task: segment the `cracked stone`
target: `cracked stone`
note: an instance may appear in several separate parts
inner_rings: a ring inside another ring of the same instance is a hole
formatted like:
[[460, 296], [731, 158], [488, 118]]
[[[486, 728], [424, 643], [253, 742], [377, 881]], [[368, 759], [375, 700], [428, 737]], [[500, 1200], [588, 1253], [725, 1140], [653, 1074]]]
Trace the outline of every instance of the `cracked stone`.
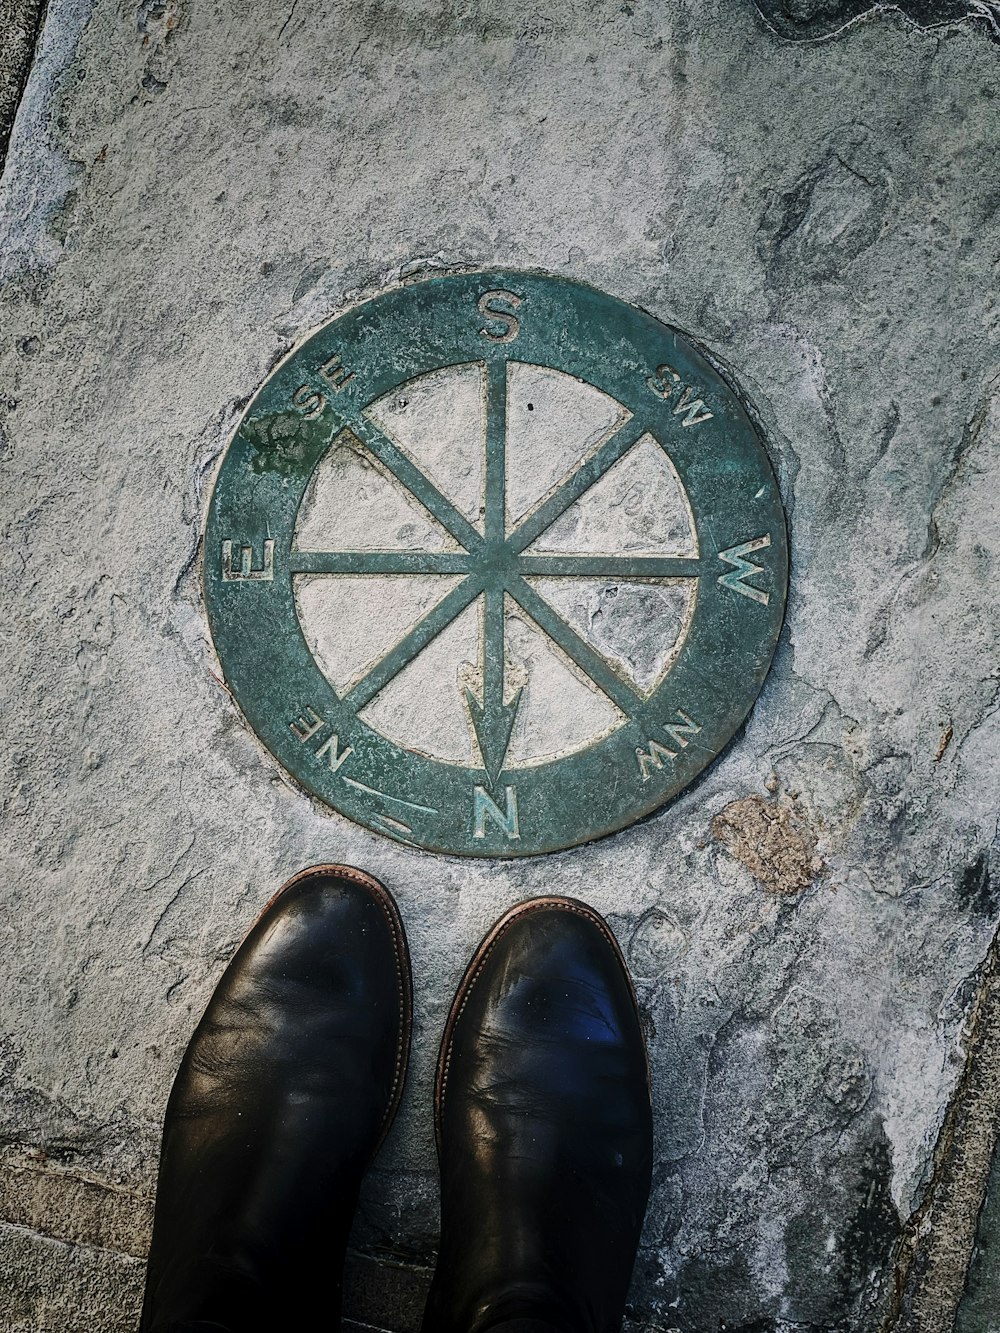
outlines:
[[893, 3], [873, 3], [869, 0], [754, 0], [758, 10], [773, 28], [784, 37], [796, 40], [811, 40], [837, 35], [858, 19], [894, 12], [903, 14], [909, 22], [923, 28], [933, 28], [973, 21], [975, 26], [995, 40], [1000, 40], [1000, 6], [989, 0], [897, 0]]

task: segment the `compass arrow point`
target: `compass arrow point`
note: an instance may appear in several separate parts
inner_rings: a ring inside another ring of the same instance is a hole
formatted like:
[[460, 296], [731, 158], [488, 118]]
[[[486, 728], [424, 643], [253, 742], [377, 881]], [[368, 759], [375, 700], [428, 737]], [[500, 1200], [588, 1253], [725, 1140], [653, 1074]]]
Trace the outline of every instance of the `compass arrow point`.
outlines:
[[490, 708], [484, 707], [469, 687], [464, 690], [465, 700], [484, 764], [491, 782], [495, 782], [503, 768], [523, 690], [520, 686], [507, 704], [500, 703]]

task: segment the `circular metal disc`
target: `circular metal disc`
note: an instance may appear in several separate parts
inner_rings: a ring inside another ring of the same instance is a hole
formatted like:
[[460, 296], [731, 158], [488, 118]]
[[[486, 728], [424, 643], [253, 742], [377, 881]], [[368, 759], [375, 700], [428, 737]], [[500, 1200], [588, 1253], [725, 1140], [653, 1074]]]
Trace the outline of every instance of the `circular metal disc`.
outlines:
[[745, 718], [765, 678], [780, 630], [787, 586], [787, 540], [781, 500], [763, 444], [733, 391], [686, 338], [638, 309], [582, 284], [532, 273], [489, 271], [431, 278], [385, 292], [323, 326], [274, 372], [250, 405], [220, 467], [206, 528], [204, 582], [208, 619], [227, 683], [263, 744], [306, 789], [358, 823], [427, 850], [470, 855], [518, 856], [571, 847], [625, 827], [674, 797], [720, 752]]

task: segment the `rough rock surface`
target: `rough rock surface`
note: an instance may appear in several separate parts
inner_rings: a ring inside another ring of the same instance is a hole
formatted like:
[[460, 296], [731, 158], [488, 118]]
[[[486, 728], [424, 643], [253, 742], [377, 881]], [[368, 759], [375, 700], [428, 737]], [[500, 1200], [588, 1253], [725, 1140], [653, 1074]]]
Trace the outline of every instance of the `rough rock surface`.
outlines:
[[0, 172], [2, 168], [13, 120], [19, 103], [30, 64], [43, 7], [40, 0], [0, 0]]
[[895, 3], [873, 3], [869, 0], [754, 0], [766, 21], [782, 36], [797, 41], [819, 40], [839, 34], [851, 24], [862, 19], [874, 19], [886, 13], [901, 15], [909, 22], [924, 29], [942, 29], [964, 20], [971, 20], [983, 26], [981, 30], [995, 40], [1000, 38], [1000, 6], [993, 0], [899, 0]]
[[[786, 43], [746, 0], [674, 4], [405, 4], [200, 6], [185, 0], [52, 0], [0, 183], [0, 462], [4, 488], [2, 697], [4, 989], [0, 1135], [5, 1150], [2, 1323], [8, 1329], [128, 1330], [135, 1320], [162, 1108], [188, 1033], [238, 940], [279, 882], [311, 860], [353, 861], [380, 875], [399, 897], [419, 979], [413, 1072], [398, 1123], [367, 1186], [356, 1242], [425, 1261], [434, 1253], [437, 1204], [429, 1086], [444, 1013], [472, 948], [500, 910], [528, 895], [553, 890], [584, 896], [611, 919], [635, 972], [652, 1046], [658, 1131], [656, 1177], [631, 1301], [639, 1328], [875, 1329], [891, 1305], [894, 1247], [928, 1185], [935, 1143], [963, 1062], [962, 1026], [997, 919], [1000, 401], [996, 156], [1000, 71], [983, 17], [924, 29], [892, 9], [824, 44]], [[313, 325], [398, 277], [439, 266], [537, 267], [592, 282], [693, 333], [745, 389], [765, 429], [789, 518], [793, 562], [787, 619], [774, 667], [745, 730], [691, 791], [647, 822], [588, 848], [528, 862], [471, 864], [412, 852], [348, 823], [297, 792], [255, 741], [219, 680], [199, 596], [199, 539], [214, 468], [242, 406], [278, 359]], [[712, 830], [716, 817], [746, 800], [779, 802], [822, 865], [791, 893], [774, 893]], [[799, 6], [823, 25], [872, 6]]]

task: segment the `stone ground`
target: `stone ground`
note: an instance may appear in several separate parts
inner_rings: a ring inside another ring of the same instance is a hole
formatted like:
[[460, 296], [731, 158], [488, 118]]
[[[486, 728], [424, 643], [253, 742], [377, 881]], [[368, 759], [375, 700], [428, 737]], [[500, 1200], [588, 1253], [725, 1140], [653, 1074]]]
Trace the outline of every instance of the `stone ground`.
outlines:
[[[0, 186], [0, 453], [4, 490], [2, 691], [4, 1000], [0, 1056], [0, 1320], [5, 1330], [116, 1333], [136, 1323], [163, 1105], [188, 1034], [241, 935], [282, 879], [313, 860], [367, 866], [398, 895], [419, 979], [413, 1068], [401, 1114], [366, 1188], [351, 1264], [349, 1312], [368, 1327], [413, 1328], [436, 1244], [436, 1185], [429, 1089], [442, 1019], [470, 950], [501, 909], [544, 890], [582, 895], [611, 919], [635, 973], [651, 1041], [657, 1114], [657, 1171], [630, 1303], [635, 1330], [949, 1330], [970, 1256], [996, 1125], [998, 865], [1000, 338], [996, 149], [1000, 132], [998, 6], [985, 3], [552, 3], [346, 5], [50, 0], [21, 96], [37, 6], [4, 2], [1, 108], [18, 106]], [[692, 789], [647, 822], [589, 847], [529, 862], [469, 862], [417, 853], [356, 827], [302, 795], [259, 747], [219, 680], [200, 597], [199, 540], [215, 467], [240, 410], [276, 362], [314, 325], [405, 275], [480, 264], [542, 269], [593, 283], [699, 338], [756, 407], [781, 485], [792, 539], [791, 594], [776, 663], [744, 731]], [[960, 1333], [996, 1327], [988, 1287], [992, 1185]]]

